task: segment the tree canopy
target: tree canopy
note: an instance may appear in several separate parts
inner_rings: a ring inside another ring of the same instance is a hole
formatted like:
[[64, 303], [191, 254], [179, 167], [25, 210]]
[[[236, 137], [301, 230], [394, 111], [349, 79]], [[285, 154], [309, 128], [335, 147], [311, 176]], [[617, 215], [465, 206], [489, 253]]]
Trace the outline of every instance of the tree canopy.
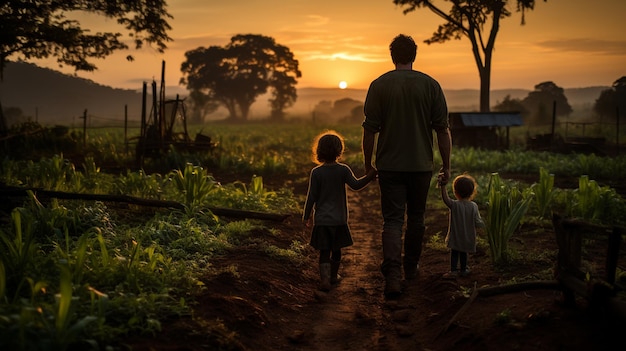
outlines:
[[167, 11], [166, 0], [33, 0], [29, 1], [17, 0], [4, 0], [0, 7], [0, 75], [7, 59], [12, 58], [29, 60], [56, 56], [59, 64], [72, 66], [77, 70], [93, 71], [97, 67], [90, 59], [106, 57], [115, 51], [128, 48], [124, 35], [118, 32], [92, 32], [76, 19], [81, 13], [90, 13], [116, 20], [118, 25], [126, 30], [128, 38], [132, 38], [136, 48], [141, 48], [143, 44], [154, 44], [159, 52], [166, 50], [166, 43], [172, 39], [166, 34], [171, 28], [166, 19], [173, 18]]
[[186, 85], [191, 92], [190, 97], [195, 108], [202, 108], [209, 102], [217, 102], [228, 110], [231, 119], [247, 120], [251, 105], [255, 102], [257, 97], [271, 89], [270, 105], [272, 110], [271, 118], [279, 120], [284, 118], [284, 109], [293, 105], [297, 98], [295, 86], [301, 73], [298, 67], [299, 63], [288, 48], [275, 42], [273, 38], [266, 36], [254, 34], [240, 35], [231, 38], [231, 42], [224, 46], [200, 47], [185, 53], [186, 59], [181, 66], [182, 74], [181, 83]]
[[536, 84], [533, 91], [529, 92], [526, 98], [522, 99], [522, 104], [527, 108], [530, 113], [531, 122], [538, 124], [551, 124], [554, 107], [556, 107], [555, 113], [557, 117], [560, 116], [567, 116], [571, 114], [573, 110], [569, 103], [567, 98], [564, 93], [564, 89], [558, 86], [554, 82], [549, 81]]
[[[173, 17], [167, 12], [166, 0], [28, 0], [4, 0], [0, 5], [0, 80], [2, 79], [5, 63], [10, 59], [27, 60], [55, 57], [60, 65], [69, 65], [77, 70], [92, 71], [97, 68], [92, 59], [105, 58], [116, 51], [129, 48], [126, 39], [131, 38], [136, 48], [141, 48], [144, 44], [155, 45], [158, 51], [162, 52], [167, 48], [166, 43], [171, 40], [167, 33], [171, 28], [167, 21]], [[118, 32], [98, 32], [94, 34], [77, 19], [83, 13], [91, 13], [102, 17], [116, 20], [118, 25], [126, 31], [126, 36]], [[0, 133], [6, 133], [7, 127], [0, 103]], [[132, 60], [130, 54], [127, 59]]]
[[[406, 14], [420, 8], [427, 8], [443, 19], [444, 23], [439, 26], [430, 39], [424, 40], [426, 44], [441, 43], [454, 39], [458, 40], [465, 36], [470, 40], [473, 54], [480, 78], [480, 110], [487, 113], [490, 108], [490, 87], [492, 60], [493, 51], [501, 20], [511, 15], [509, 0], [443, 0], [443, 3], [450, 3], [445, 7], [449, 7], [447, 12], [441, 5], [435, 5], [435, 1], [427, 0], [393, 0], [394, 4], [405, 6], [404, 13]], [[521, 24], [525, 24], [525, 11], [534, 9], [535, 0], [515, 0], [516, 10], [522, 13]], [[486, 27], [490, 22], [490, 28]]]
[[603, 90], [598, 98], [595, 102], [593, 108], [594, 112], [601, 117], [609, 117], [616, 120], [619, 112], [620, 119], [626, 116], [626, 76], [623, 76], [615, 81], [610, 89]]

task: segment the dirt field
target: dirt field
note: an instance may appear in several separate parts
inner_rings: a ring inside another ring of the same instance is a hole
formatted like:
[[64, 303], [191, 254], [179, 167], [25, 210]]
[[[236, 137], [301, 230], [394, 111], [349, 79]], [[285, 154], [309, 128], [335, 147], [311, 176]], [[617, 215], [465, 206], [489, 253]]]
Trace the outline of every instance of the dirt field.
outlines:
[[[614, 345], [626, 345], [623, 335], [613, 334], [616, 328], [593, 314], [582, 300], [574, 308], [567, 308], [561, 304], [561, 292], [553, 288], [535, 289], [477, 297], [468, 303], [473, 289], [545, 278], [556, 260], [556, 245], [551, 227], [526, 228], [523, 237], [513, 239], [511, 244], [521, 256], [505, 270], [495, 270], [484, 248], [470, 258], [471, 275], [451, 280], [441, 277], [448, 269], [448, 251], [425, 244], [418, 279], [406, 285], [403, 295], [396, 301], [386, 301], [383, 296], [384, 283], [379, 268], [382, 255], [380, 233], [382, 220], [380, 215], [378, 185], [374, 182], [360, 192], [349, 192], [350, 210], [350, 224], [355, 244], [344, 251], [340, 274], [343, 279], [328, 293], [318, 292], [317, 252], [309, 248], [309, 264], [297, 267], [270, 259], [255, 246], [241, 247], [215, 262], [214, 267], [236, 265], [238, 276], [228, 273], [204, 279], [208, 291], [200, 297], [191, 317], [165, 321], [162, 333], [152, 338], [129, 338], [128, 345], [139, 351], [158, 350], [387, 350], [391, 351], [418, 350], [618, 350]], [[304, 230], [297, 213], [282, 223], [267, 223], [278, 231], [261, 230], [254, 234], [281, 247], [288, 247], [292, 240], [308, 241], [308, 232]], [[445, 233], [447, 229], [447, 209], [430, 209], [427, 215], [427, 244], [432, 235]], [[300, 185], [296, 191], [307, 191]]]

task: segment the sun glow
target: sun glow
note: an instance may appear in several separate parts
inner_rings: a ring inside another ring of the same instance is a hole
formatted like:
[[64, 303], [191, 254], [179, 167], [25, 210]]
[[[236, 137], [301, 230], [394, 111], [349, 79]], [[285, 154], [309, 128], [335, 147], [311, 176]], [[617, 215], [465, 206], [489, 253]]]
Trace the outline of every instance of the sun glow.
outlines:
[[339, 86], [340, 89], [346, 89], [348, 85], [346, 81], [340, 81], [338, 86]]

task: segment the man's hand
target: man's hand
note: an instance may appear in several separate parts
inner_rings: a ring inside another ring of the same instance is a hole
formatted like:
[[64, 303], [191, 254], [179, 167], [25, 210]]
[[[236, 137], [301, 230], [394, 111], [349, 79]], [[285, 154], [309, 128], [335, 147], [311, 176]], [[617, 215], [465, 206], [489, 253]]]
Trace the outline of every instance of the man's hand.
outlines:
[[448, 183], [450, 176], [450, 170], [442, 167], [439, 172], [438, 177], [438, 183], [440, 186], [444, 186]]

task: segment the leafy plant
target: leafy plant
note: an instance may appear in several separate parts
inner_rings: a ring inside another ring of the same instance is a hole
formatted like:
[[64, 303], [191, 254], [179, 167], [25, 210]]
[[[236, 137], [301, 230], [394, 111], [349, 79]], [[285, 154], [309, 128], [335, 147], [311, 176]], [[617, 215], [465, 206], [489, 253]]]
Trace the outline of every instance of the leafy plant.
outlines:
[[[611, 188], [604, 186], [600, 186], [595, 180], [590, 180], [588, 176], [584, 175], [579, 178], [579, 186], [574, 192], [574, 201], [572, 205], [572, 215], [591, 221], [599, 221], [603, 219], [607, 221], [613, 221], [623, 213], [620, 209], [621, 198]], [[618, 216], [612, 219], [613, 215]]]
[[170, 177], [176, 188], [182, 195], [184, 204], [188, 213], [194, 213], [198, 211], [201, 206], [205, 204], [209, 196], [213, 191], [217, 183], [213, 177], [206, 172], [206, 170], [199, 166], [188, 163], [184, 169], [185, 170], [176, 170], [171, 172]]
[[545, 168], [541, 167], [540, 172], [539, 183], [534, 183], [531, 187], [535, 195], [534, 198], [537, 212], [539, 217], [543, 219], [546, 218], [548, 210], [549, 210], [554, 197], [555, 192], [554, 185], [554, 174], [550, 174]]
[[17, 296], [23, 279], [26, 277], [28, 271], [35, 263], [36, 253], [39, 249], [39, 246], [35, 239], [35, 234], [32, 221], [25, 210], [21, 208], [17, 208], [12, 211], [11, 216], [12, 223], [11, 230], [4, 230], [0, 229], [0, 262], [2, 265], [3, 274], [2, 283], [3, 296], [6, 291], [8, 285]]
[[492, 173], [488, 189], [487, 215], [485, 219], [485, 228], [488, 237], [491, 257], [495, 265], [502, 264], [508, 260], [508, 243], [510, 238], [518, 227], [532, 200], [532, 194], [529, 190], [523, 193], [515, 186], [509, 187], [502, 182], [498, 173]]

